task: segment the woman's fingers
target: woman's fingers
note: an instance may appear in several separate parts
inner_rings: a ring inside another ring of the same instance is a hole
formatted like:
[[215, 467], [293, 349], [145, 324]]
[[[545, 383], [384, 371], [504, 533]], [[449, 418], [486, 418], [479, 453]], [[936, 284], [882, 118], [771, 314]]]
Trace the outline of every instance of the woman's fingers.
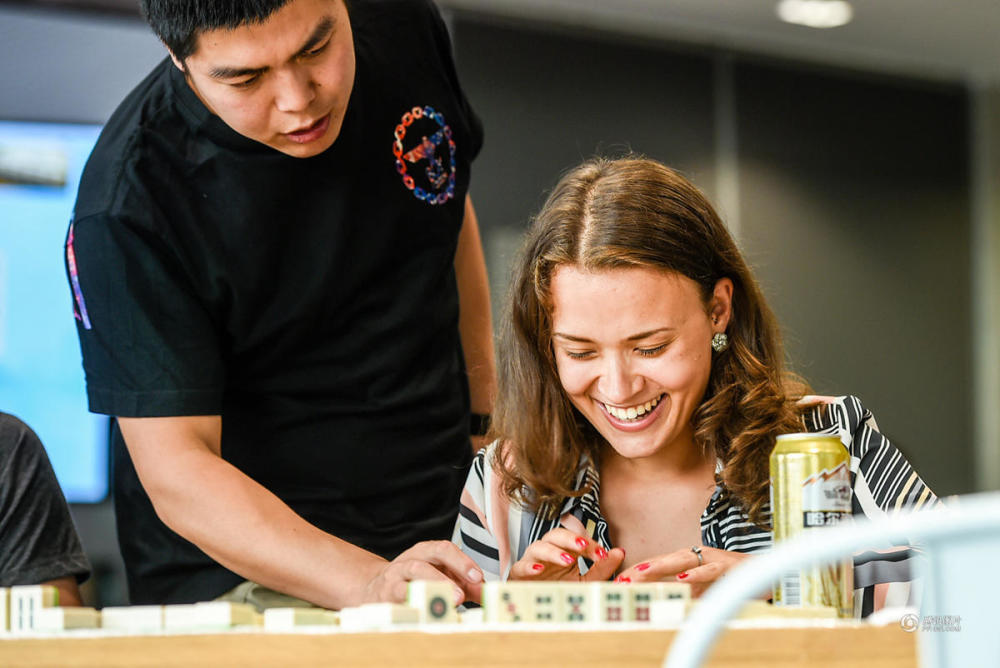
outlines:
[[616, 581], [625, 582], [643, 582], [675, 579], [679, 582], [690, 582], [693, 586], [693, 593], [700, 592], [748, 555], [713, 548], [701, 547], [701, 561], [695, 552], [689, 549], [682, 549], [636, 564], [621, 572]]
[[617, 582], [642, 582], [659, 581], [670, 579], [678, 573], [698, 566], [697, 561], [693, 554], [689, 553], [685, 555], [682, 551], [678, 551], [647, 560], [634, 565], [622, 571], [616, 579]]
[[612, 550], [605, 552], [603, 558], [599, 558], [594, 560], [591, 567], [582, 579], [588, 581], [605, 581], [611, 578], [621, 565], [625, 557], [625, 553], [623, 549], [619, 548], [613, 548]]
[[[514, 564], [511, 571], [511, 579], [560, 579], [581, 578], [578, 559], [582, 557], [600, 566], [599, 573], [606, 573], [604, 579], [609, 578], [620, 565], [625, 553], [619, 549], [620, 554], [614, 557], [595, 540], [575, 533], [562, 527], [550, 531], [527, 548], [521, 560]], [[590, 580], [595, 578], [589, 575], [585, 578]]]
[[598, 541], [583, 535], [577, 534], [563, 527], [559, 527], [547, 533], [542, 539], [559, 547], [566, 553], [574, 557], [582, 557], [594, 563], [608, 559], [609, 551], [602, 547]]
[[558, 528], [549, 532], [529, 546], [522, 557], [512, 568], [511, 577], [515, 579], [561, 579], [569, 575], [579, 575], [579, 569], [577, 563], [582, 538], [563, 528]]
[[676, 574], [677, 581], [693, 584], [698, 583], [710, 583], [714, 581], [725, 574], [730, 565], [721, 562], [705, 563], [707, 564]]
[[521, 560], [520, 559], [512, 570], [512, 575], [516, 575], [520, 579], [526, 579], [535, 577], [549, 579], [557, 574], [567, 572], [571, 567], [576, 569], [577, 557], [570, 548], [565, 548], [542, 539], [529, 546]]
[[678, 582], [688, 583], [691, 587], [691, 595], [694, 599], [700, 597], [713, 583], [724, 575], [728, 568], [723, 562], [714, 562], [677, 574], [676, 578]]

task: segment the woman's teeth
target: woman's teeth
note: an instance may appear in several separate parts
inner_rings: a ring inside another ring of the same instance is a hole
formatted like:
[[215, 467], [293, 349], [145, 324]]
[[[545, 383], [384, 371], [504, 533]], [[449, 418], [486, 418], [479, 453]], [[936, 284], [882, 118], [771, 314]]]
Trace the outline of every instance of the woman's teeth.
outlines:
[[620, 420], [635, 420], [640, 418], [650, 411], [658, 404], [662, 397], [662, 396], [649, 401], [644, 404], [623, 408], [611, 406], [604, 404], [604, 406], [610, 415]]

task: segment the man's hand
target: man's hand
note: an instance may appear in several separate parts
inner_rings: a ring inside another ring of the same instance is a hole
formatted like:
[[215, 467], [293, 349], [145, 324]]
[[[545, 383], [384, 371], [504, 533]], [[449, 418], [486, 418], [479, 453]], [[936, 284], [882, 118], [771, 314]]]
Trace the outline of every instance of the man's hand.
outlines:
[[81, 596], [78, 585], [74, 576], [67, 576], [40, 583], [43, 585], [53, 586], [58, 590], [59, 596], [59, 606], [64, 607], [79, 606], [83, 605]]
[[413, 546], [385, 565], [367, 584], [363, 596], [365, 602], [387, 601], [392, 602], [402, 602], [406, 599], [408, 582], [416, 580], [450, 580], [455, 587], [455, 605], [468, 601], [480, 602], [483, 573], [472, 559], [465, 554], [454, 544], [448, 541], [424, 541]]

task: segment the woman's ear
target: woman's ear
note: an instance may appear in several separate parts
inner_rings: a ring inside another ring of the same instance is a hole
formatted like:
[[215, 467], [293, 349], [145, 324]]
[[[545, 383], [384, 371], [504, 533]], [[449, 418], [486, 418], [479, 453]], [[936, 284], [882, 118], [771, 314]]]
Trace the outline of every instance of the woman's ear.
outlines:
[[716, 283], [713, 290], [713, 294], [709, 306], [709, 316], [712, 321], [712, 328], [713, 332], [723, 332], [727, 329], [732, 313], [732, 298], [734, 286], [730, 278], [721, 278]]

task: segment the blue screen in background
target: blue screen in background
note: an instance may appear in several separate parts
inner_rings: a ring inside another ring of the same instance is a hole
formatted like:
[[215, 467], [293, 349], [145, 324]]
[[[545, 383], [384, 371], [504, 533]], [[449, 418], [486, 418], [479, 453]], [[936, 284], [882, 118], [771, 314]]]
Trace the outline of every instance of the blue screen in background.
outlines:
[[64, 242], [82, 169], [101, 129], [96, 125], [0, 121], [0, 411], [18, 416], [38, 433], [49, 455], [65, 495], [70, 502], [98, 502], [106, 497], [108, 489], [108, 418], [88, 413], [82, 365], [73, 312], [73, 302], [64, 269]]

